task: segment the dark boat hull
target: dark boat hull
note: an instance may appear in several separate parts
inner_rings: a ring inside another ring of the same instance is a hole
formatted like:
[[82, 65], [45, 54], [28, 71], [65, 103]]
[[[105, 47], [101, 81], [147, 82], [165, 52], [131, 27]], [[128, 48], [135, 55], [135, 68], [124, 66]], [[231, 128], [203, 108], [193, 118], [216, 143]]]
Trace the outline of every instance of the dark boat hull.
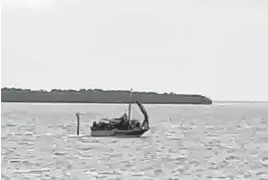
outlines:
[[149, 130], [150, 129], [141, 129], [125, 130], [112, 129], [110, 130], [91, 130], [91, 136], [96, 137], [139, 137]]

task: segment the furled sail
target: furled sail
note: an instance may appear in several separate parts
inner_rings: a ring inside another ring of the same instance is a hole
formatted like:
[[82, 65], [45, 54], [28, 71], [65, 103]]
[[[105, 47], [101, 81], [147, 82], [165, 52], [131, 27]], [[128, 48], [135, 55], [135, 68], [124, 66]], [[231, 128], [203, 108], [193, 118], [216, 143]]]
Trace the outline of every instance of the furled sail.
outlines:
[[148, 128], [149, 130], [149, 118], [147, 112], [143, 106], [140, 102], [136, 101], [136, 102], [144, 116], [144, 120], [141, 126], [145, 128]]

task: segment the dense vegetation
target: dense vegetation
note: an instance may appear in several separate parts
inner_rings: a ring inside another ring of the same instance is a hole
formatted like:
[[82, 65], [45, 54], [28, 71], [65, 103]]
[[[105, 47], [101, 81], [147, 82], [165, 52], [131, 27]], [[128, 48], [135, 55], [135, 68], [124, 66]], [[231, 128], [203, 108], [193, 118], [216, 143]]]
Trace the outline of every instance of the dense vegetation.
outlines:
[[[67, 90], [53, 89], [49, 91], [40, 90], [36, 91], [28, 89], [10, 88], [1, 88], [1, 96], [2, 102], [42, 102], [65, 103], [125, 103], [129, 102], [129, 95], [130, 91], [116, 90], [88, 89], [72, 90], [73, 89]], [[211, 104], [212, 102], [210, 99], [204, 96], [195, 94], [180, 94], [168, 93], [160, 94], [153, 92], [132, 92], [132, 102], [137, 100], [143, 103], [156, 104]]]

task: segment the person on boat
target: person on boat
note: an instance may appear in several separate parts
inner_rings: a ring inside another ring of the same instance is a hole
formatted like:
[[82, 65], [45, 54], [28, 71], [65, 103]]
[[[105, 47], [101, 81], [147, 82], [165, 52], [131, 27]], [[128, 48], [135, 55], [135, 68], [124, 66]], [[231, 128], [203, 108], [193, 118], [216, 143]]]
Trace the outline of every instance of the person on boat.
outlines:
[[141, 123], [138, 121], [137, 120], [134, 124], [134, 128], [140, 128], [141, 127]]
[[97, 128], [97, 124], [95, 120], [93, 123], [93, 128]]
[[137, 120], [131, 120], [130, 123], [130, 125], [132, 129], [139, 128], [141, 127], [141, 125], [139, 121]]
[[128, 118], [126, 113], [125, 113], [118, 119], [120, 119], [125, 122], [127, 122]]
[[126, 113], [125, 113], [118, 119], [121, 121], [117, 124], [117, 128], [121, 130], [125, 130], [129, 129], [130, 126], [129, 125], [128, 118]]

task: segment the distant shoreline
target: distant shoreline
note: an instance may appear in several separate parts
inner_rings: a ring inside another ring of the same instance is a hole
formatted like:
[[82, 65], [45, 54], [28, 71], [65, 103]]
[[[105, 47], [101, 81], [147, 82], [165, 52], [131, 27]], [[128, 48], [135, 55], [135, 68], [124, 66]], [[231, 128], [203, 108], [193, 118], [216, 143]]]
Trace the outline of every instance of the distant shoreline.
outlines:
[[[77, 103], [100, 104], [124, 104], [129, 103], [129, 95], [130, 91], [116, 90], [87, 89], [89, 90], [82, 89], [78, 91], [76, 90], [60, 90], [54, 89], [50, 91], [46, 91], [42, 90], [34, 91], [29, 89], [7, 88], [1, 88], [1, 102], [27, 103]], [[139, 101], [144, 104], [190, 104], [197, 105], [199, 104], [204, 105], [208, 105], [212, 104], [212, 100], [204, 96], [196, 94], [182, 94], [168, 93], [160, 94], [153, 92], [132, 92], [132, 103]]]
[[[41, 103], [48, 104], [129, 104], [129, 102], [63, 102], [65, 101], [61, 102], [56, 102], [44, 101], [40, 102], [36, 101], [0, 101], [3, 103], [31, 103], [36, 104], [40, 103], [41, 105]], [[154, 103], [146, 102], [142, 102], [142, 104], [155, 105], [159, 104], [160, 105], [177, 105], [181, 104], [188, 105], [206, 105], [208, 104], [195, 103], [197, 104], [191, 103], [192, 104], [186, 103], [176, 103], [162, 102]], [[131, 102], [131, 104], [135, 104], [135, 102]]]

